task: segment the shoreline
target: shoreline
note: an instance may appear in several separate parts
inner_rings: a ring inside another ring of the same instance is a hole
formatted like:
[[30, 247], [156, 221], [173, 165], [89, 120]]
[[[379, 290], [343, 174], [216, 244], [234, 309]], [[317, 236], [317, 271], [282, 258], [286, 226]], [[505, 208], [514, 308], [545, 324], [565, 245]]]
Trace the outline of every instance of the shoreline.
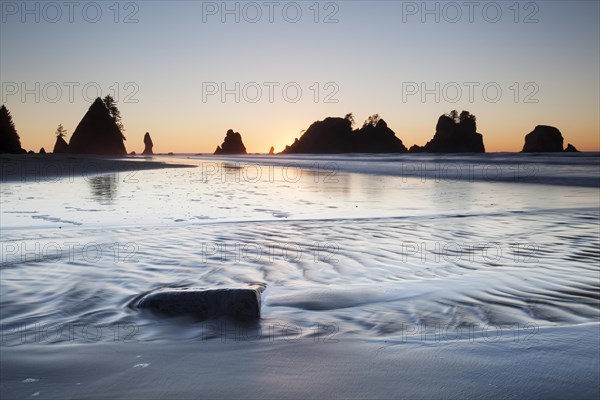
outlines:
[[[122, 174], [126, 181], [133, 171], [151, 170], [167, 168], [199, 168], [200, 176], [222, 174], [229, 164], [241, 170], [245, 167], [255, 170], [262, 167], [271, 168], [295, 169], [315, 174], [326, 183], [336, 179], [338, 173], [355, 173], [376, 176], [386, 176], [415, 179], [420, 181], [451, 182], [461, 181], [474, 183], [481, 182], [519, 184], [554, 185], [572, 187], [599, 188], [600, 182], [597, 175], [580, 175], [581, 168], [600, 160], [600, 153], [539, 153], [524, 156], [520, 153], [448, 154], [362, 154], [354, 153], [345, 154], [241, 155], [183, 154], [143, 156], [111, 156], [50, 154], [22, 154], [18, 155], [0, 154], [0, 182], [35, 182], [54, 181], [66, 178], [72, 181], [76, 178], [90, 178], [105, 174]], [[548, 169], [560, 167], [558, 175]], [[579, 159], [576, 163], [555, 161]]]
[[0, 182], [35, 182], [50, 181], [67, 178], [72, 179], [79, 177], [91, 177], [100, 175], [143, 170], [170, 168], [195, 168], [195, 165], [187, 164], [172, 164], [156, 160], [147, 160], [150, 157], [138, 158], [91, 155], [47, 154], [22, 154], [18, 155], [0, 154]]

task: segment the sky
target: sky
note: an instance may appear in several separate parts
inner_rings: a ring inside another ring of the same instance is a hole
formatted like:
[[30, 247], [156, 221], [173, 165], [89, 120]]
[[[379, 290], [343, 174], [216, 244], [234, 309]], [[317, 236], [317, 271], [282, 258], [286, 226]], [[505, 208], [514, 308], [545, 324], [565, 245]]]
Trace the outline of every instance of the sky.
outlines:
[[433, 137], [438, 116], [455, 109], [475, 113], [487, 152], [521, 151], [525, 135], [541, 124], [559, 127], [566, 141], [585, 151], [600, 151], [600, 6], [598, 1], [441, 1], [240, 1], [95, 1], [1, 1], [0, 33], [0, 102], [10, 110], [24, 149], [53, 149], [57, 124], [64, 124], [68, 140], [95, 97], [110, 94], [116, 99], [125, 128], [127, 151], [142, 152], [144, 132], [151, 132], [155, 152], [209, 153], [221, 144], [228, 128], [240, 132], [249, 153], [267, 153], [271, 146], [280, 152], [316, 120], [353, 113], [358, 125], [377, 112], [407, 147], [424, 144]]

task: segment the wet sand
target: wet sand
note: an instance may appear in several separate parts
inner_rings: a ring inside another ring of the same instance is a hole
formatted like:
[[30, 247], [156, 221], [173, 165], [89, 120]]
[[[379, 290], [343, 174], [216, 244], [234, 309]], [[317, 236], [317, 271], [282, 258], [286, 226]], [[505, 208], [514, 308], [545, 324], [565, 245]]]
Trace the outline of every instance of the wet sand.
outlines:
[[600, 324], [589, 324], [563, 328], [544, 328], [531, 338], [518, 340], [440, 342], [430, 341], [385, 343], [343, 339], [333, 343], [304, 339], [293, 343], [278, 336], [269, 341], [250, 342], [211, 340], [206, 341], [76, 344], [21, 346], [1, 349], [0, 360], [3, 366], [0, 373], [3, 399], [32, 397], [64, 399], [73, 398], [153, 399], [162, 398], [240, 398], [249, 399], [282, 398], [402, 398], [421, 399], [444, 398], [483, 398], [576, 399], [597, 398], [600, 393], [597, 377], [600, 372], [596, 350]]

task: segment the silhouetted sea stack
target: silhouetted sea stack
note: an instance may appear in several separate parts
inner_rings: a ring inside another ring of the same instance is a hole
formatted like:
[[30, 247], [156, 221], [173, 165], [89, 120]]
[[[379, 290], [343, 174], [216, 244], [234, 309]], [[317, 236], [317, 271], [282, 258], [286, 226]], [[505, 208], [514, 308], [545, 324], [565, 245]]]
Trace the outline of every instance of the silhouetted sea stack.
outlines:
[[75, 130], [69, 142], [69, 152], [79, 154], [90, 154], [120, 156], [127, 154], [124, 143], [124, 138], [114, 119], [111, 116], [102, 99], [97, 98], [91, 106]]
[[147, 131], [146, 134], [144, 136], [144, 143], [145, 147], [143, 153], [141, 154], [146, 155], [153, 155], [153, 143], [149, 133]]
[[560, 130], [555, 127], [542, 125], [537, 125], [534, 130], [525, 136], [525, 143], [522, 152], [563, 152], [563, 144], [564, 140]]
[[0, 153], [10, 153], [14, 154], [27, 153], [21, 146], [19, 135], [18, 135], [10, 113], [6, 107], [3, 104], [0, 108]]
[[407, 150], [403, 143], [387, 125], [384, 120], [374, 116], [358, 130], [352, 130], [352, 120], [350, 114], [345, 118], [329, 117], [321, 121], [314, 122], [304, 133], [300, 139], [296, 139], [292, 146], [287, 146], [282, 153], [287, 154], [297, 153], [318, 154], [353, 153], [405, 153]]
[[270, 149], [268, 154], [270, 155], [274, 155], [275, 151], [274, 147], [272, 146]]
[[230, 129], [226, 132], [226, 136], [222, 145], [217, 147], [213, 155], [243, 155], [247, 154], [246, 149], [243, 143], [240, 133], [234, 131]]
[[387, 125], [387, 124], [382, 118], [372, 123], [365, 123], [361, 129], [355, 131], [355, 147], [354, 152], [363, 153], [406, 153], [407, 149], [403, 143]]
[[329, 117], [321, 121], [317, 121], [310, 125], [310, 126], [299, 139], [295, 139], [295, 142], [290, 146], [286, 146], [282, 153], [286, 154], [295, 153], [314, 153], [318, 154], [337, 153], [349, 153], [354, 151], [351, 121], [345, 118]]
[[436, 127], [436, 132], [433, 137], [425, 146], [421, 147], [416, 145], [411, 147], [410, 152], [415, 153], [423, 152], [432, 153], [484, 153], [485, 151], [482, 134], [476, 132], [476, 117], [465, 110], [460, 114], [455, 110], [447, 114], [443, 115], [439, 117]]
[[63, 139], [63, 137], [58, 136], [55, 143], [53, 151], [53, 153], [57, 154], [61, 154], [68, 153], [69, 151], [69, 146], [67, 142]]
[[47, 154], [43, 146], [41, 149], [40, 147], [39, 154]]
[[569, 143], [567, 147], [565, 148], [564, 152], [579, 152], [573, 145]]

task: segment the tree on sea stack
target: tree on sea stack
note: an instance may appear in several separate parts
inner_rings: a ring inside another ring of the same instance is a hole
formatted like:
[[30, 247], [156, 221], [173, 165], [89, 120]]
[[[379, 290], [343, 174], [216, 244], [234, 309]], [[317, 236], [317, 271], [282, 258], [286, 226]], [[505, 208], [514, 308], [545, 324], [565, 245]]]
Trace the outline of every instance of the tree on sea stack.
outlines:
[[65, 140], [64, 137], [66, 137], [67, 132], [64, 128], [62, 124], [59, 124], [59, 125], [55, 133], [56, 137], [55, 147], [54, 145], [53, 153], [59, 154], [64, 153], [68, 153], [68, 144]]
[[67, 132], [64, 128], [62, 124], [59, 124], [55, 133], [55, 136], [56, 134], [57, 138], [61, 138], [61, 139], [65, 137], [67, 133]]
[[91, 106], [75, 130], [69, 142], [69, 152], [79, 154], [114, 155], [126, 155], [127, 153], [123, 142], [124, 137], [115, 119], [114, 109], [112, 115], [105, 103], [101, 98], [97, 98]]
[[122, 122], [120, 112], [116, 105], [116, 101], [114, 100], [112, 96], [108, 95], [103, 100], [105, 105], [108, 110], [110, 115], [114, 120], [121, 133], [123, 140], [127, 140], [123, 134], [125, 130], [124, 126]]
[[18, 135], [10, 113], [6, 107], [3, 104], [0, 108], [0, 153], [11, 153], [16, 154], [23, 153], [26, 151], [21, 146], [19, 135]]

